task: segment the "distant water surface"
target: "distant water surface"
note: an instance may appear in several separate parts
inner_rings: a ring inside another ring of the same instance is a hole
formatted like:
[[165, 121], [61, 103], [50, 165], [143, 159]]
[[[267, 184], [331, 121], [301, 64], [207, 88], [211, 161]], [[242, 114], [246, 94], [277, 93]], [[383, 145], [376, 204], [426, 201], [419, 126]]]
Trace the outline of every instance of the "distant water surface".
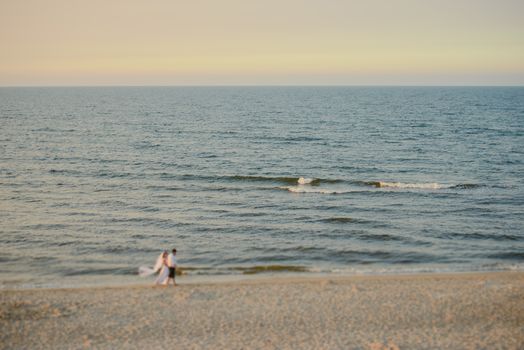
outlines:
[[78, 281], [138, 280], [136, 270], [139, 265], [152, 265], [162, 248], [178, 247], [180, 265], [187, 276], [208, 276], [288, 272], [378, 273], [523, 269], [524, 254], [524, 88], [370, 87], [180, 87], [78, 88], [0, 88], [0, 288], [64, 285]]

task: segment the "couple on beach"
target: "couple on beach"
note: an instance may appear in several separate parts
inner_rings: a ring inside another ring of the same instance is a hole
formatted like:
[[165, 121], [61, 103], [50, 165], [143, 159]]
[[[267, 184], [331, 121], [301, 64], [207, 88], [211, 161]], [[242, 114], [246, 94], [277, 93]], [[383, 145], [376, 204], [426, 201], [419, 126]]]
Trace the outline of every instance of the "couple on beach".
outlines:
[[177, 286], [175, 280], [177, 263], [176, 258], [176, 254], [177, 250], [173, 248], [171, 253], [168, 254], [168, 251], [163, 251], [157, 259], [156, 263], [153, 269], [146, 267], [139, 267], [139, 274], [142, 278], [153, 274], [158, 272], [158, 276], [155, 281], [155, 285], [169, 285], [169, 282], [172, 281], [173, 286]]

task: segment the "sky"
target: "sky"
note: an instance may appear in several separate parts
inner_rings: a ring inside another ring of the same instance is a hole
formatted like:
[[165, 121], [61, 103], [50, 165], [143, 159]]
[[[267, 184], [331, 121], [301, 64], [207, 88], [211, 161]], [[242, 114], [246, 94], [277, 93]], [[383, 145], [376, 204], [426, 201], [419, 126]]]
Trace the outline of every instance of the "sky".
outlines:
[[0, 0], [0, 86], [143, 85], [524, 85], [524, 0], [514, 0], [220, 0]]

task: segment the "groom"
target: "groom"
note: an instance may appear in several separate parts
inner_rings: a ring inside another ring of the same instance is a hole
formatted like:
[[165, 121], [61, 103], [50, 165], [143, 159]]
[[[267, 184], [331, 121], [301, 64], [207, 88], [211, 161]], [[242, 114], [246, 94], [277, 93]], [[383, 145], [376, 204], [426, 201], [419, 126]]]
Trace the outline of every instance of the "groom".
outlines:
[[171, 253], [168, 256], [167, 261], [167, 265], [169, 269], [169, 273], [168, 278], [166, 285], [170, 285], [169, 284], [170, 279], [173, 283], [173, 286], [176, 286], [175, 280], [176, 272], [176, 268], [177, 264], [176, 259], [176, 255], [177, 249], [173, 248]]

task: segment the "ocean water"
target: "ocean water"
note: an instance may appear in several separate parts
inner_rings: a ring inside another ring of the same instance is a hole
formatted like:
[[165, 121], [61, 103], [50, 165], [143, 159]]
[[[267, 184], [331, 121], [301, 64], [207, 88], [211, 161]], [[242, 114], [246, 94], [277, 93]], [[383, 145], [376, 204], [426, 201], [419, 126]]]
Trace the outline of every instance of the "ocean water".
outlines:
[[161, 250], [176, 247], [184, 277], [280, 273], [396, 273], [426, 271], [464, 271], [524, 269], [524, 87], [222, 87], [79, 87], [71, 88], [0, 88], [0, 288], [55, 286], [141, 280], [135, 275], [140, 265], [152, 266]]

